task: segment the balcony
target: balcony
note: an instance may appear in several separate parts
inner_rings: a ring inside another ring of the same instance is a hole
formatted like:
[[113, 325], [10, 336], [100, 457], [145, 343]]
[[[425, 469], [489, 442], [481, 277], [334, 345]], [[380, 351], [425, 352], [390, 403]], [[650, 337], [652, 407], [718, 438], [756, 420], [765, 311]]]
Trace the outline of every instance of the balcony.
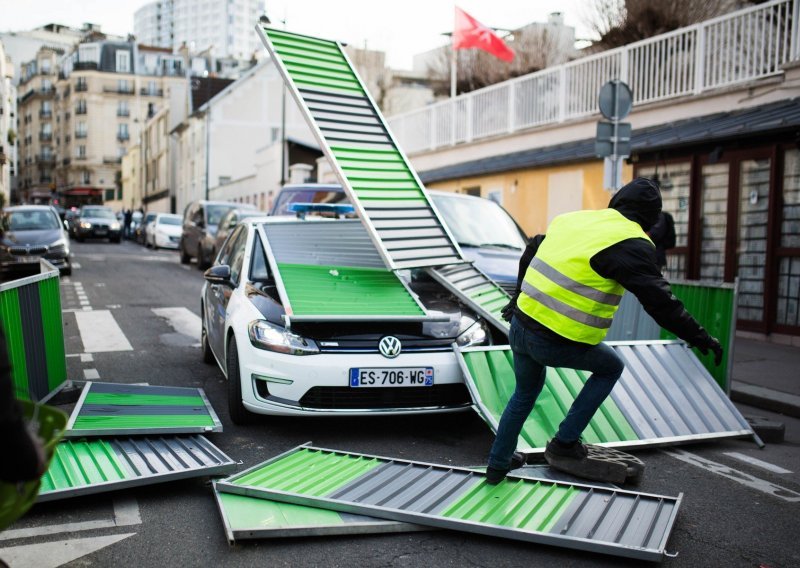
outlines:
[[128, 109], [117, 109], [117, 116], [120, 117], [129, 117], [130, 115], [130, 110]]
[[77, 107], [75, 111], [75, 114], [78, 115], [83, 115], [87, 114], [87, 108], [85, 107]]
[[75, 91], [78, 92], [84, 92], [88, 91], [88, 84], [84, 82], [78, 82], [75, 87]]
[[36, 157], [36, 162], [43, 165], [50, 166], [54, 166], [56, 160], [54, 154], [38, 154]]
[[31, 100], [37, 97], [47, 99], [55, 97], [55, 87], [41, 87], [43, 88], [29, 90], [19, 101], [23, 103], [29, 100]]
[[132, 95], [135, 93], [135, 89], [132, 87], [113, 87], [103, 86], [103, 92], [108, 93], [112, 93], [128, 95]]
[[40, 132], [39, 135], [39, 140], [43, 142], [48, 142], [52, 141], [53, 137], [53, 133]]
[[128, 141], [130, 137], [129, 133], [121, 133], [121, 132], [117, 134], [117, 140], [121, 142], [123, 142]]
[[144, 96], [148, 96], [161, 97], [163, 96], [163, 89], [155, 89], [141, 88], [140, 90], [140, 94]]
[[39, 117], [42, 119], [48, 119], [52, 118], [52, 111], [48, 110], [41, 110], [39, 113]]
[[88, 133], [84, 131], [85, 132], [75, 132], [75, 139], [83, 139], [87, 138], [88, 134]]
[[73, 159], [76, 161], [83, 161], [87, 160], [87, 157], [84, 153], [84, 155], [76, 155]]
[[75, 62], [73, 66], [73, 71], [90, 70], [98, 70], [98, 62], [88, 61], [86, 62]]
[[103, 159], [103, 163], [106, 164], [120, 164], [122, 160], [122, 158], [117, 156], [104, 156]]

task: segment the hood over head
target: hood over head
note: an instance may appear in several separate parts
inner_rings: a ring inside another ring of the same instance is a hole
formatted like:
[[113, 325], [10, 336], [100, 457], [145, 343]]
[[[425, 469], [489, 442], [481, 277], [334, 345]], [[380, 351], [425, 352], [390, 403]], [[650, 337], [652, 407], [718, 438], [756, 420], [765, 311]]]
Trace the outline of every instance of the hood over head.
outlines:
[[662, 201], [657, 182], [647, 178], [636, 178], [616, 192], [609, 202], [609, 207], [618, 211], [627, 218], [640, 224], [644, 231], [648, 231], [658, 220], [662, 207]]

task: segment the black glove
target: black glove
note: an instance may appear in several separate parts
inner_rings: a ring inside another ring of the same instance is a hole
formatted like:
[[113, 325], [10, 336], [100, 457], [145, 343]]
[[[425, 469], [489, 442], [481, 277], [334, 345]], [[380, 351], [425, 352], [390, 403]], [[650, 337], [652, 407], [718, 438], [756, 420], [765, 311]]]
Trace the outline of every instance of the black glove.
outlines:
[[519, 294], [517, 291], [511, 298], [511, 300], [502, 308], [501, 313], [502, 318], [506, 321], [510, 322], [512, 318]]
[[698, 345], [697, 347], [703, 355], [707, 355], [710, 349], [715, 355], [714, 359], [715, 365], [719, 366], [721, 363], [723, 355], [723, 349], [719, 340], [713, 337], [709, 337], [708, 342], [702, 345]]

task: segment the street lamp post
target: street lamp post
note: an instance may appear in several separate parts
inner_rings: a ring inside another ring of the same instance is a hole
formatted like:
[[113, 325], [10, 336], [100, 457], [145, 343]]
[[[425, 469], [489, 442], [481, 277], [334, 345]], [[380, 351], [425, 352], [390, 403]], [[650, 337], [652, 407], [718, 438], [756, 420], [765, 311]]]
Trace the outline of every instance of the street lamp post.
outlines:
[[205, 200], [209, 200], [209, 191], [210, 185], [209, 176], [210, 154], [210, 77], [207, 70], [203, 73], [206, 80], [206, 119], [205, 130], [206, 128], [205, 168]]

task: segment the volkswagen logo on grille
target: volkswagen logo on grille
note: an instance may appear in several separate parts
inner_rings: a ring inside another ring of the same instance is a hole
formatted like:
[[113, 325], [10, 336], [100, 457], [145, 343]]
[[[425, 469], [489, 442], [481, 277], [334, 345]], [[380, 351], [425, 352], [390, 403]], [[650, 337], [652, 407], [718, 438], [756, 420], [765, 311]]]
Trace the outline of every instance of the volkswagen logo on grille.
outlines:
[[402, 348], [400, 340], [393, 336], [385, 336], [379, 342], [379, 350], [382, 355], [387, 358], [396, 358], [401, 352]]

